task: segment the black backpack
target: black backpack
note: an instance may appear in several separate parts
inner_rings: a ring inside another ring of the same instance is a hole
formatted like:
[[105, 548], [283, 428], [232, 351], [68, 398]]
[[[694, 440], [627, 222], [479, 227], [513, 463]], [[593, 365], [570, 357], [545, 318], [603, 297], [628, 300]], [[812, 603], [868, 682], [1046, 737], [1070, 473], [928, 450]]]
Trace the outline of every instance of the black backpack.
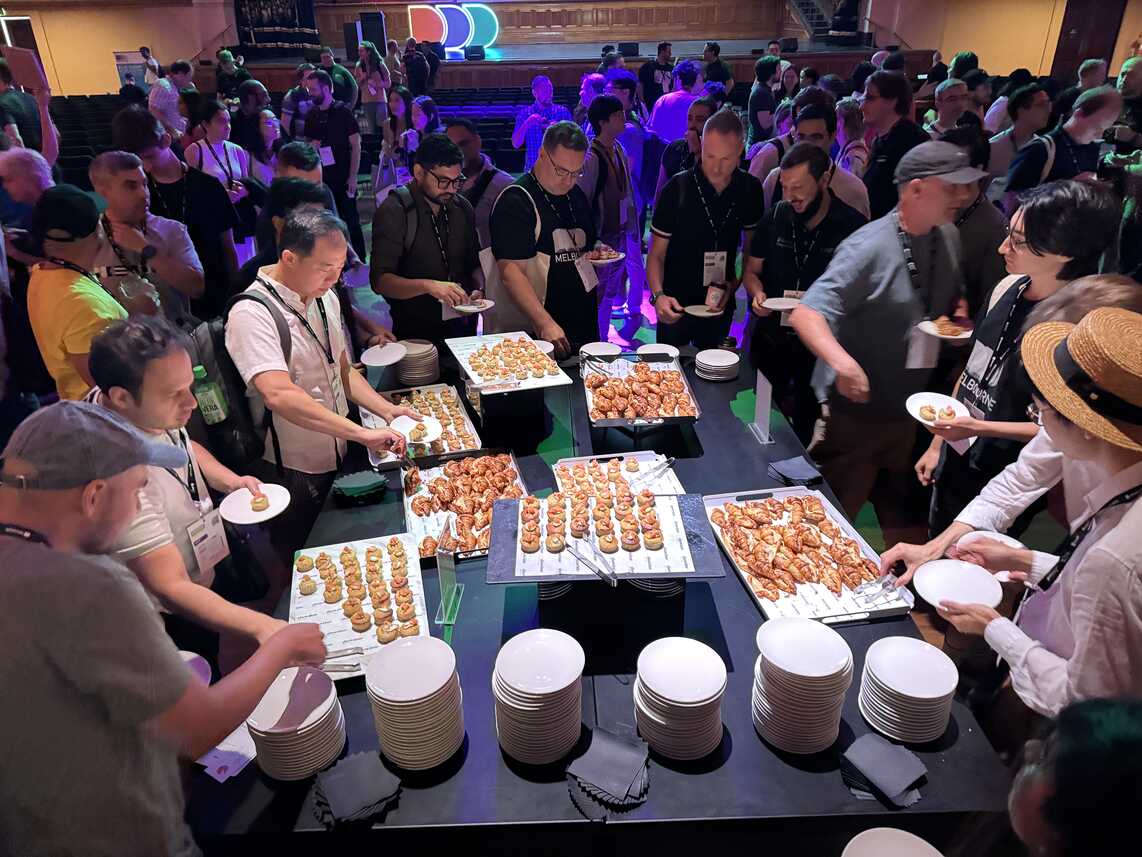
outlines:
[[194, 364], [205, 367], [208, 380], [217, 382], [227, 401], [229, 413], [227, 419], [212, 425], [203, 423], [207, 446], [218, 460], [236, 472], [245, 472], [248, 465], [262, 456], [265, 450], [265, 436], [268, 428], [274, 444], [277, 463], [281, 469], [281, 458], [270, 410], [265, 408], [260, 421], [255, 419], [246, 394], [246, 385], [225, 347], [225, 322], [231, 308], [241, 301], [252, 300], [266, 308], [277, 327], [287, 365], [291, 356], [291, 337], [287, 321], [271, 300], [256, 292], [243, 292], [230, 299], [220, 317], [200, 323], [191, 333]]

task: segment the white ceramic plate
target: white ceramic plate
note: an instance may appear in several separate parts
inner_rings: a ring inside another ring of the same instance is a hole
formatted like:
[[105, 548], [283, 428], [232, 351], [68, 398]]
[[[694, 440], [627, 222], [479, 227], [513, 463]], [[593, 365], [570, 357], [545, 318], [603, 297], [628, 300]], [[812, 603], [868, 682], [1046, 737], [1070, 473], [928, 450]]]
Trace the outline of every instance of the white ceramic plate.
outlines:
[[537, 350], [546, 355], [550, 355], [554, 352], [555, 348], [553, 343], [543, 340], [534, 340], [534, 344]]
[[842, 673], [852, 664], [852, 652], [845, 640], [833, 629], [817, 621], [795, 617], [769, 619], [758, 628], [756, 642], [759, 650], [766, 660], [788, 673], [798, 676], [813, 677], [827, 677]]
[[653, 642], [644, 648], [638, 657], [637, 668], [639, 680], [657, 695], [682, 705], [702, 704], [724, 691], [727, 675], [725, 664], [717, 652], [704, 643], [684, 637], [666, 637]]
[[919, 329], [925, 333], [932, 336], [945, 341], [958, 342], [963, 342], [969, 340], [973, 333], [973, 329], [967, 329], [962, 333], [957, 335], [951, 336], [940, 334], [932, 320], [924, 320], [918, 324]]
[[381, 345], [375, 345], [365, 350], [361, 356], [361, 362], [367, 366], [382, 367], [395, 364], [404, 358], [408, 352], [405, 345], [399, 342], [391, 342]]
[[650, 343], [639, 346], [636, 350], [636, 354], [645, 358], [659, 356], [671, 361], [679, 356], [679, 349], [672, 345], [665, 343]]
[[740, 355], [734, 352], [723, 349], [707, 349], [697, 353], [695, 357], [696, 365], [716, 372], [737, 366], [740, 362]]
[[780, 312], [790, 311], [797, 307], [801, 302], [798, 298], [769, 298], [763, 302], [762, 306], [767, 309], [774, 311], [782, 311]]
[[928, 392], [921, 392], [910, 395], [905, 404], [907, 412], [915, 419], [926, 425], [932, 425], [934, 420], [923, 419], [920, 414], [920, 409], [925, 406], [931, 406], [936, 410], [938, 419], [939, 410], [950, 406], [955, 412], [957, 417], [966, 417], [970, 415], [965, 405], [952, 397], [943, 394]]
[[580, 644], [568, 634], [552, 629], [539, 628], [524, 632], [510, 639], [500, 650], [495, 663], [495, 670], [505, 683], [526, 693], [542, 695], [555, 693], [580, 679], [585, 663], [585, 654]]
[[721, 316], [724, 312], [724, 307], [722, 310], [712, 309], [703, 304], [684, 306], [684, 312], [689, 315], [701, 318], [709, 318]]
[[209, 685], [211, 680], [212, 672], [209, 663], [199, 654], [192, 652], [179, 650], [179, 654], [190, 670], [205, 684]]
[[618, 251], [618, 255], [612, 258], [604, 259], [594, 259], [588, 258], [588, 261], [595, 266], [604, 266], [618, 263], [626, 259], [626, 255], [623, 251]]
[[315, 725], [325, 718], [336, 701], [337, 695], [334, 683], [325, 673], [310, 667], [292, 667], [283, 670], [271, 684], [246, 721], [251, 728], [260, 733], [290, 735]]
[[918, 568], [913, 579], [916, 590], [924, 600], [935, 607], [945, 600], [969, 604], [982, 604], [993, 608], [998, 606], [1002, 599], [1002, 586], [989, 571], [977, 565], [959, 560], [941, 559], [925, 563]]
[[254, 511], [250, 506], [253, 496], [249, 490], [243, 487], [236, 490], [225, 497], [219, 505], [219, 511], [223, 519], [236, 525], [252, 525], [274, 518], [286, 509], [290, 502], [290, 493], [285, 487], [271, 483], [261, 483], [261, 491], [269, 500], [269, 507], [262, 511]]
[[846, 846], [841, 857], [941, 857], [941, 853], [927, 842], [911, 833], [891, 828], [873, 828], [862, 832], [854, 837]]
[[580, 354], [599, 357], [619, 356], [623, 350], [617, 343], [603, 342], [594, 342], [584, 344], [580, 349]]
[[466, 304], [456, 305], [451, 309], [464, 314], [476, 314], [484, 312], [495, 306], [495, 302], [489, 299], [482, 299]]
[[454, 652], [444, 641], [433, 637], [418, 636], [401, 638], [385, 646], [366, 661], [365, 668], [366, 684], [369, 690], [383, 699], [398, 702], [409, 702], [422, 699], [444, 688], [454, 674], [456, 661]]
[[1009, 547], [1023, 550], [1026, 546], [1018, 540], [1005, 534], [991, 531], [973, 531], [963, 535], [956, 543], [956, 547], [966, 547], [973, 543], [982, 539], [990, 539], [1001, 543]]
[[900, 636], [877, 639], [866, 652], [866, 665], [880, 682], [900, 694], [917, 699], [925, 700], [945, 697], [954, 692], [959, 679], [958, 670], [949, 657], [939, 649], [919, 639]]
[[[423, 415], [420, 421], [406, 415], [397, 416], [388, 426], [403, 435], [409, 442], [422, 443], [430, 443], [440, 438], [443, 432], [443, 427], [437, 418]], [[413, 429], [418, 422], [423, 424], [428, 431], [424, 436], [414, 440], [410, 436]]]

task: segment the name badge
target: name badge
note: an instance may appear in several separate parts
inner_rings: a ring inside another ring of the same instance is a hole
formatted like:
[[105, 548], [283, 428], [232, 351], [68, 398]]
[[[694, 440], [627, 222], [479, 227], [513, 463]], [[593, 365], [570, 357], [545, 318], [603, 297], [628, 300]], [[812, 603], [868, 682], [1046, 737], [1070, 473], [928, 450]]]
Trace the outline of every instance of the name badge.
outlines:
[[940, 348], [940, 340], [925, 333], [917, 327], [913, 327], [910, 332], [905, 369], [930, 369], [935, 367], [937, 362]]
[[320, 149], [320, 153], [321, 161], [323, 166], [335, 166], [335, 159], [331, 146], [322, 146]]
[[722, 251], [704, 252], [703, 267], [703, 286], [707, 287], [712, 284], [727, 282], [726, 276], [727, 264], [727, 251]]
[[[798, 300], [802, 299], [806, 293], [804, 290], [783, 290], [783, 297]], [[782, 311], [780, 318], [780, 327], [791, 327], [791, 311]]]
[[595, 268], [584, 255], [585, 243], [585, 236], [579, 228], [572, 231], [560, 228], [553, 230], [552, 238], [554, 250], [557, 258], [566, 256], [575, 253], [574, 265], [586, 292], [591, 293], [598, 284], [597, 274]]
[[187, 533], [200, 573], [212, 568], [226, 558], [230, 553], [223, 524], [218, 510], [210, 508], [196, 521], [187, 526]]

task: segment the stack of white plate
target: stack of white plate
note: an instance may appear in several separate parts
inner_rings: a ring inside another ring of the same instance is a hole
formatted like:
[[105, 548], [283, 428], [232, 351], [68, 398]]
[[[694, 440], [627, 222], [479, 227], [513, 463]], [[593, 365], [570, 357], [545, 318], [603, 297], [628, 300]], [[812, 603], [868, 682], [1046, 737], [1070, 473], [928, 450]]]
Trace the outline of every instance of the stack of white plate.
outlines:
[[280, 672], [245, 723], [256, 748], [258, 765], [269, 776], [279, 780], [298, 780], [307, 778], [328, 765], [338, 757], [346, 741], [345, 721], [333, 681], [321, 670], [308, 667], [292, 667]]
[[945, 732], [950, 717], [953, 695], [959, 679], [957, 668], [950, 658], [939, 649], [919, 639], [898, 636], [879, 639], [867, 651], [858, 702], [861, 713], [873, 728], [891, 738], [910, 743], [923, 743], [937, 739]]
[[697, 376], [710, 381], [726, 381], [735, 379], [738, 374], [740, 363], [740, 355], [732, 351], [721, 349], [707, 349], [697, 353], [695, 357], [695, 368]]
[[644, 579], [628, 578], [631, 585], [653, 595], [658, 598], [667, 598], [676, 596], [682, 593], [685, 588], [684, 580], [676, 578], [669, 579], [657, 578]]
[[368, 659], [365, 671], [366, 686], [382, 751], [392, 762], [408, 770], [425, 770], [439, 765], [454, 755], [462, 744], [465, 732], [461, 690], [454, 651], [446, 642], [434, 637], [418, 636], [400, 639], [387, 645]]
[[398, 379], [405, 385], [412, 386], [434, 382], [439, 376], [439, 357], [438, 350], [429, 340], [411, 339], [400, 342], [406, 349], [406, 356], [397, 363]]
[[564, 596], [570, 592], [573, 584], [568, 582], [551, 582], [549, 583], [539, 583], [537, 587], [537, 597], [539, 601], [548, 601], [557, 599]]
[[850, 647], [835, 630], [811, 619], [789, 617], [768, 620], [760, 627], [756, 638], [760, 653], [755, 666], [753, 698], [753, 716], [755, 728], [761, 737], [776, 747], [790, 753], [809, 754], [824, 751], [836, 741], [846, 692], [852, 683], [853, 659]]
[[727, 671], [721, 657], [710, 647], [695, 640], [679, 637], [666, 637], [645, 646], [638, 659], [634, 695], [636, 723], [642, 736], [658, 754], [676, 760], [692, 760], [704, 757], [718, 747], [722, 739], [721, 701], [726, 687]]
[[581, 733], [582, 674], [586, 655], [577, 641], [563, 632], [542, 628], [524, 632], [510, 639], [501, 649], [496, 660], [492, 680], [496, 709], [496, 725], [499, 742], [506, 755], [526, 764], [539, 765], [551, 763], [565, 756], [577, 743]]

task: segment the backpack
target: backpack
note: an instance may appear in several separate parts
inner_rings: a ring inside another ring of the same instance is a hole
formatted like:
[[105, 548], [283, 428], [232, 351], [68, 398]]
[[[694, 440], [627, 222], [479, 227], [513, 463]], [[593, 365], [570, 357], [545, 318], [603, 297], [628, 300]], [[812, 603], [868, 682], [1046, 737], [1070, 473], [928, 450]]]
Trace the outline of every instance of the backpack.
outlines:
[[1043, 169], [1040, 177], [1039, 184], [1045, 183], [1053, 168], [1056, 154], [1056, 147], [1055, 140], [1048, 135], [1036, 135], [1036, 140], [1043, 143], [1046, 149], [1047, 155]]
[[408, 185], [398, 185], [391, 193], [396, 197], [401, 208], [405, 215], [405, 232], [403, 240], [403, 251], [407, 254], [412, 248], [418, 228], [418, 213], [416, 204]]
[[195, 365], [203, 365], [207, 374], [207, 380], [216, 382], [224, 393], [229, 409], [229, 416], [220, 423], [209, 425], [204, 423], [208, 447], [217, 459], [236, 472], [244, 472], [249, 463], [261, 457], [265, 450], [265, 436], [268, 428], [274, 444], [277, 463], [281, 468], [281, 458], [270, 410], [265, 408], [260, 420], [256, 420], [246, 394], [247, 386], [225, 347], [225, 322], [231, 308], [241, 301], [249, 300], [257, 302], [267, 309], [276, 326], [283, 348], [283, 355], [287, 364], [291, 357], [291, 335], [286, 319], [274, 303], [259, 293], [242, 292], [230, 299], [220, 317], [200, 323], [191, 333], [192, 359]]
[[641, 168], [639, 175], [639, 182], [640, 200], [654, 201], [658, 176], [661, 168], [663, 155], [668, 144], [661, 136], [647, 128], [643, 144]]

